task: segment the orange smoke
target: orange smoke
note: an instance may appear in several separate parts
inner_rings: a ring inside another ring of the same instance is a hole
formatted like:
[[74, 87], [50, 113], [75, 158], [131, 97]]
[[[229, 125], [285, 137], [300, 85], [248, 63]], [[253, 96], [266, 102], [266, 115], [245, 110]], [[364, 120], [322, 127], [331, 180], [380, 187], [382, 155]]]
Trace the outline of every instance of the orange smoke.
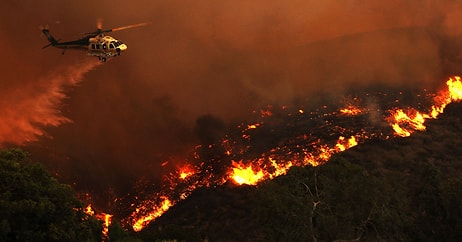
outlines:
[[87, 60], [86, 62], [59, 69], [45, 77], [32, 81], [18, 89], [6, 91], [0, 99], [0, 110], [2, 110], [2, 114], [0, 118], [0, 147], [7, 143], [22, 144], [33, 141], [36, 141], [38, 137], [45, 135], [43, 128], [49, 126], [57, 126], [72, 121], [61, 114], [60, 107], [65, 96], [64, 88], [75, 85], [82, 79], [84, 74], [96, 67], [99, 63], [94, 60]]

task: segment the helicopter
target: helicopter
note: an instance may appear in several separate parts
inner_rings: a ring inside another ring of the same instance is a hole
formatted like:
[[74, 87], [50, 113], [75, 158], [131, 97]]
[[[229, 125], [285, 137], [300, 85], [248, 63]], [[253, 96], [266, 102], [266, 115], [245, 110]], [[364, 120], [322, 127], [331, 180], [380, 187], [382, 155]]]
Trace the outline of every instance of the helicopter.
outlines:
[[52, 46], [58, 48], [63, 49], [62, 55], [66, 49], [73, 49], [86, 51], [88, 56], [93, 56], [97, 57], [100, 61], [105, 62], [110, 58], [117, 56], [119, 56], [122, 52], [127, 50], [128, 46], [121, 41], [111, 36], [105, 35], [105, 33], [113, 32], [127, 29], [131, 28], [140, 27], [150, 23], [145, 22], [111, 29], [103, 30], [102, 27], [101, 21], [97, 21], [97, 30], [93, 32], [84, 33], [85, 36], [79, 39], [64, 42], [60, 42], [60, 40], [53, 37], [49, 31], [48, 27], [41, 27], [42, 32], [47, 38], [50, 43], [42, 48], [46, 48]]

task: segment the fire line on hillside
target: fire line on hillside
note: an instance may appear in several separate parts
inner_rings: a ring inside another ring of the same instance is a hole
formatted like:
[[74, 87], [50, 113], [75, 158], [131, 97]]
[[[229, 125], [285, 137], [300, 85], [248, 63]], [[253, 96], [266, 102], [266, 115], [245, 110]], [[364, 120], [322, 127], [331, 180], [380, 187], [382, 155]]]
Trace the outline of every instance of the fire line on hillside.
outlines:
[[[207, 147], [198, 146], [195, 150], [192, 160], [185, 161], [184, 165], [164, 176], [162, 186], [159, 192], [151, 195], [149, 199], [144, 199], [132, 204], [133, 211], [131, 215], [122, 222], [131, 227], [135, 231], [140, 231], [148, 224], [160, 216], [177, 203], [187, 197], [196, 189], [202, 187], [216, 187], [228, 182], [232, 182], [237, 185], [254, 185], [287, 173], [292, 166], [316, 166], [327, 162], [333, 154], [343, 151], [372, 139], [388, 139], [394, 137], [409, 137], [413, 132], [425, 130], [425, 120], [430, 119], [436, 119], [450, 102], [456, 102], [462, 100], [462, 84], [460, 76], [455, 76], [448, 79], [444, 88], [435, 94], [425, 94], [421, 97], [430, 105], [422, 111], [412, 107], [397, 107], [398, 101], [393, 102], [393, 107], [374, 109], [363, 104], [358, 96], [354, 98], [354, 104], [348, 104], [339, 108], [331, 108], [324, 106], [314, 111], [306, 111], [303, 107], [292, 108], [284, 106], [279, 109], [271, 107], [256, 113], [257, 119], [252, 123], [238, 125], [235, 130], [222, 138], [220, 143], [214, 144]], [[272, 147], [268, 150], [255, 148], [261, 141], [268, 142], [266, 147]], [[284, 137], [274, 137], [281, 133], [285, 133]], [[379, 116], [379, 120], [372, 118]]]

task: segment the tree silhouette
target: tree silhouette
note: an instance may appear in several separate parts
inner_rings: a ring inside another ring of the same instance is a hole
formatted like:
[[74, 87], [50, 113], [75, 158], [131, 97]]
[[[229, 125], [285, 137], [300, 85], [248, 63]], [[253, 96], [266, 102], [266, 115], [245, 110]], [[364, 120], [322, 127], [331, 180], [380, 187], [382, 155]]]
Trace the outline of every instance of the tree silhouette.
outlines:
[[0, 151], [0, 241], [101, 241], [101, 234], [102, 224], [94, 218], [87, 215], [83, 212], [83, 205], [76, 197], [70, 186], [59, 183], [41, 164], [31, 162], [25, 152], [18, 149]]

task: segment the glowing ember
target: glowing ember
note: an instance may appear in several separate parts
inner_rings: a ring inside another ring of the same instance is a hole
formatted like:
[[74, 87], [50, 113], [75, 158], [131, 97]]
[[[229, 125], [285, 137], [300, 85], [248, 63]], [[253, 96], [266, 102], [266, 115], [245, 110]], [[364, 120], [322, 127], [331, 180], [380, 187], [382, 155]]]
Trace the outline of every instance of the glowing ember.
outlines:
[[94, 210], [92, 208], [91, 204], [88, 204], [87, 207], [86, 207], [84, 212], [89, 215], [92, 216], [95, 214]]
[[255, 129], [259, 126], [261, 125], [258, 123], [256, 124], [254, 124], [248, 125], [247, 129]]
[[184, 171], [180, 173], [180, 177], [181, 179], [185, 179], [191, 175], [192, 175], [192, 172], [184, 172]]
[[189, 166], [187, 165], [185, 166], [181, 168], [180, 167], [179, 175], [180, 179], [184, 179], [183, 180], [189, 177], [195, 173], [193, 169]]
[[268, 110], [260, 110], [261, 117], [270, 116], [272, 116], [273, 115], [271, 111], [269, 109], [272, 107], [268, 107]]
[[320, 152], [320, 155], [319, 153], [318, 158], [316, 164], [321, 164], [320, 161], [324, 162], [329, 160], [332, 155], [333, 151], [332, 149], [331, 149], [326, 145], [319, 148]]

